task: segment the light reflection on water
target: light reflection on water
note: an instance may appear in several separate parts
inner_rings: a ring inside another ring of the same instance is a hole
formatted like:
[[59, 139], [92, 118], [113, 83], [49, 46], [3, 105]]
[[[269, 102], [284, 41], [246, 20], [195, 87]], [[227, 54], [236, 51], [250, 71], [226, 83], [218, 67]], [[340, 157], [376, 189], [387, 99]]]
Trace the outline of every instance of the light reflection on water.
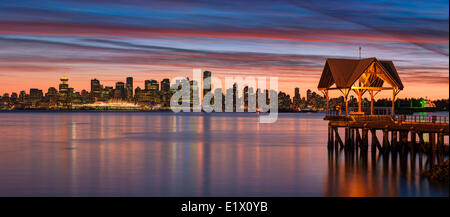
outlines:
[[430, 185], [427, 179], [421, 178], [418, 157], [404, 156], [373, 156], [370, 152], [366, 155], [350, 155], [343, 152], [327, 152], [327, 122], [322, 120], [324, 114], [280, 114], [276, 124], [259, 124], [257, 114], [183, 114], [144, 112], [7, 112], [0, 114], [0, 196], [448, 196], [448, 186]]

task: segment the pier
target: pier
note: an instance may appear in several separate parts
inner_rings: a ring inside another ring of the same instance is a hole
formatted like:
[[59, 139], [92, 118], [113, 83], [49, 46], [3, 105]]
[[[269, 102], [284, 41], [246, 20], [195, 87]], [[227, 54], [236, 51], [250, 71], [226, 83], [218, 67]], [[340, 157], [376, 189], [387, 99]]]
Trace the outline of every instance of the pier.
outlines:
[[444, 143], [446, 136], [448, 142], [449, 130], [449, 120], [447, 116], [408, 116], [402, 115], [398, 116], [374, 115], [364, 115], [334, 116], [330, 115], [323, 118], [329, 121], [328, 128], [328, 149], [343, 149], [348, 150], [359, 149], [363, 152], [368, 151], [370, 147], [372, 153], [401, 152], [409, 151], [430, 154], [433, 159], [431, 163], [440, 163], [444, 160], [444, 156], [449, 154], [449, 145]]
[[[427, 153], [431, 166], [441, 163], [449, 152], [449, 145], [445, 143], [449, 135], [449, 116], [405, 115], [396, 115], [394, 105], [396, 96], [404, 87], [392, 61], [380, 61], [375, 58], [365, 59], [327, 59], [317, 88], [323, 92], [327, 100], [325, 120], [329, 121], [328, 126], [328, 149], [333, 150], [344, 149], [350, 151], [354, 150], [366, 153], [370, 150], [375, 155], [377, 151], [381, 154], [402, 152]], [[379, 92], [392, 89], [392, 108], [388, 115], [375, 115], [373, 106], [375, 97]], [[339, 113], [333, 115], [329, 108], [329, 93], [333, 90], [338, 90], [344, 95], [345, 111], [343, 115]], [[358, 101], [358, 111], [349, 112], [348, 99], [349, 95], [352, 91], [356, 94]], [[369, 93], [371, 102], [369, 111], [363, 111], [361, 105], [362, 98], [365, 93]]]

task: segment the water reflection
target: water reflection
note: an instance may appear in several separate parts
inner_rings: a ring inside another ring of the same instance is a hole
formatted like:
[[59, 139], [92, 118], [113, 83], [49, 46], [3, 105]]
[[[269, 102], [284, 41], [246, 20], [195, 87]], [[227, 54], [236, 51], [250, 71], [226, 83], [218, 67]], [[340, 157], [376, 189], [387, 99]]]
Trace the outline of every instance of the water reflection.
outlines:
[[72, 112], [64, 113], [42, 112], [18, 113], [0, 113], [0, 196], [417, 196], [448, 196], [448, 190], [433, 186], [420, 176], [427, 160], [426, 156], [394, 155], [390, 156], [340, 152], [328, 152], [326, 145], [327, 122], [323, 121], [323, 114], [280, 114], [276, 124], [260, 124], [257, 114], [190, 114], [123, 112]]
[[431, 157], [421, 152], [408, 151], [392, 152], [385, 153], [356, 150], [346, 150], [328, 149], [328, 179], [326, 196], [397, 196], [401, 195], [406, 196], [427, 196], [439, 191], [446, 192], [442, 196], [447, 196], [448, 186], [436, 184], [434, 189], [430, 189], [427, 178], [421, 175], [427, 169], [431, 167]]

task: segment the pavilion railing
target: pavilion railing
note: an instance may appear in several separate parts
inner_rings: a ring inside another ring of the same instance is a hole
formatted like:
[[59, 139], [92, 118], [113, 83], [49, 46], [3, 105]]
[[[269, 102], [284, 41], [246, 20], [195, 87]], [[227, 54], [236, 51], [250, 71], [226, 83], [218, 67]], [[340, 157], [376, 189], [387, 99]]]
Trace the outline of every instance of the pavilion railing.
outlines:
[[395, 118], [396, 121], [400, 122], [404, 122], [423, 123], [436, 123], [449, 124], [449, 118], [448, 116], [428, 115], [396, 115]]
[[450, 120], [449, 121], [449, 116], [437, 115], [396, 115], [393, 117], [390, 115], [346, 115], [341, 112], [340, 116], [338, 112], [329, 112], [327, 117], [334, 119], [332, 120], [355, 121], [359, 121], [388, 122], [392, 122], [394, 121], [402, 123], [406, 122], [413, 123], [432, 123], [449, 124]]

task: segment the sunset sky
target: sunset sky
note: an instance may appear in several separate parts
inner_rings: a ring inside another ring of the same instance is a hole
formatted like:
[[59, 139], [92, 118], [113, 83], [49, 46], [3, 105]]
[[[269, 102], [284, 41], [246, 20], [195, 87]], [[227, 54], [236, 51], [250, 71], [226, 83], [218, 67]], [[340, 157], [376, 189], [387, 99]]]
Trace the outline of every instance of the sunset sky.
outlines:
[[[46, 92], [49, 86], [57, 87], [61, 76], [69, 76], [69, 84], [77, 90], [90, 89], [90, 79], [97, 78], [105, 85], [113, 86], [116, 81], [125, 81], [125, 76], [135, 77], [135, 86], [143, 87], [143, 80], [191, 76], [193, 67], [212, 71], [214, 76], [278, 76], [280, 90], [293, 94], [294, 87], [300, 87], [302, 96], [307, 88], [317, 92], [317, 86], [326, 58], [358, 58], [358, 47], [362, 46], [362, 57], [376, 57], [382, 60], [393, 60], [405, 86], [399, 97], [427, 97], [432, 99], [449, 97], [449, 1], [284, 1], [263, 0], [255, 1], [186, 1], [178, 0], [169, 2], [165, 0], [148, 1], [126, 0], [35, 0], [17, 1], [1, 0], [0, 5], [0, 93], [9, 93], [36, 87]], [[390, 92], [380, 96], [390, 96]]]

